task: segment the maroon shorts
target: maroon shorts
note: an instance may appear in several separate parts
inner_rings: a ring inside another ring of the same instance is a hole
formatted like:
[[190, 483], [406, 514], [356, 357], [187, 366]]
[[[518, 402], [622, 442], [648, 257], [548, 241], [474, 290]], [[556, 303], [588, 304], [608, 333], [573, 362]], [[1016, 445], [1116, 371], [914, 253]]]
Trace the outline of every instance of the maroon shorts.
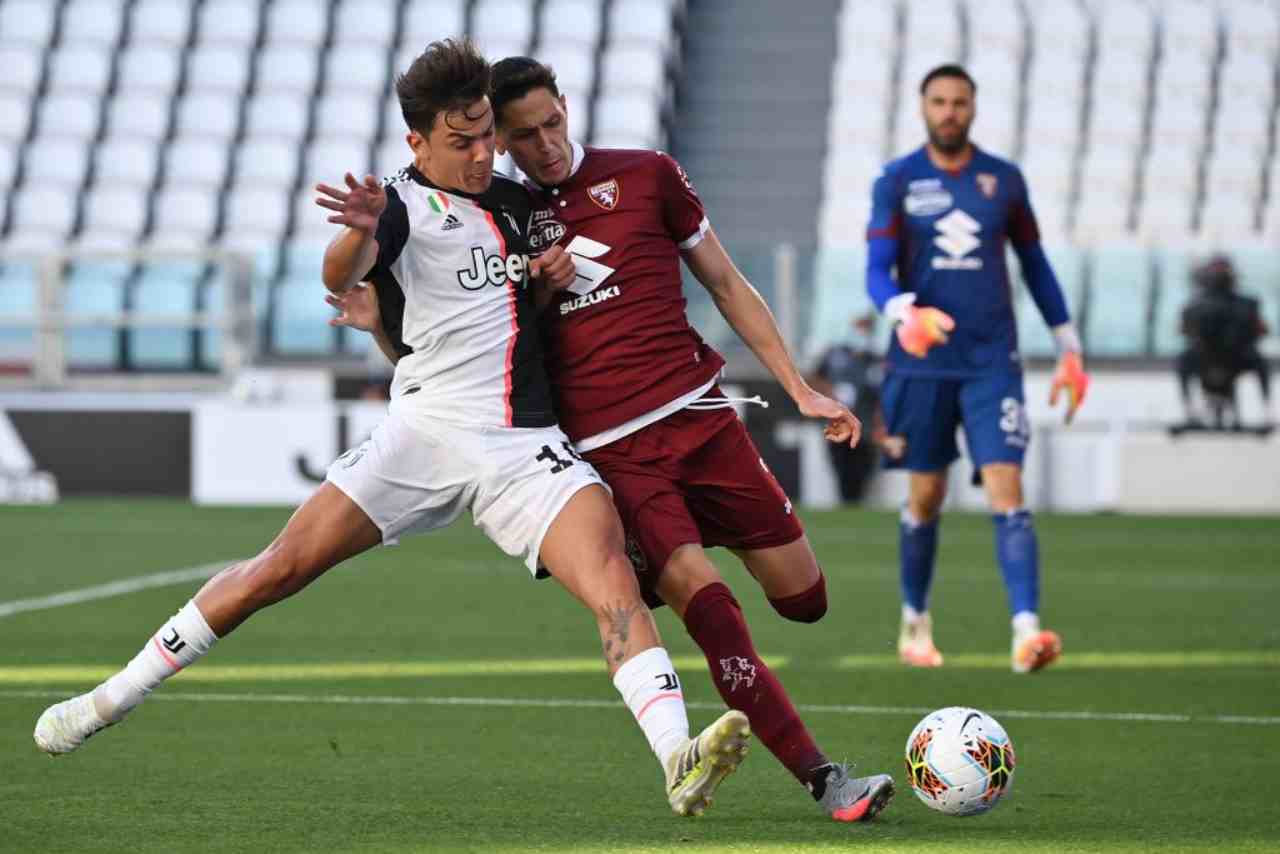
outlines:
[[660, 604], [653, 591], [662, 570], [677, 547], [691, 543], [745, 549], [769, 548], [788, 544], [803, 536], [803, 529], [783, 489], [764, 463], [741, 421], [730, 408], [709, 411], [681, 410], [626, 437], [584, 454], [612, 489], [614, 501], [627, 534], [627, 546], [648, 604]]

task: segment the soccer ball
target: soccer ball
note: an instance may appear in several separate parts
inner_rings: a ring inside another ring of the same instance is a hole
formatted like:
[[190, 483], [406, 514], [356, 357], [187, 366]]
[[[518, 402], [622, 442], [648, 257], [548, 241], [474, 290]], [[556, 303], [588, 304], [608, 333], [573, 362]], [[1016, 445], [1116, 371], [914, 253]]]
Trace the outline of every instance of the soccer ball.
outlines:
[[980, 814], [992, 809], [1011, 788], [1015, 765], [1014, 747], [1003, 727], [993, 718], [979, 710], [963, 707], [947, 707], [929, 714], [916, 725], [906, 743], [905, 756], [908, 779], [915, 794], [925, 805], [946, 815], [969, 816]]

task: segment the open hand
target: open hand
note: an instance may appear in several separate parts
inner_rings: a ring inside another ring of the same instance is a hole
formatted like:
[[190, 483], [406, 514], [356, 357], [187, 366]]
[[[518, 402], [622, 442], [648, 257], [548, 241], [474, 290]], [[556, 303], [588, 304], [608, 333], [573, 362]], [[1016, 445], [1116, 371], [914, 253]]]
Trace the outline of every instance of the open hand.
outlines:
[[386, 191], [378, 180], [372, 175], [366, 175], [362, 183], [357, 181], [348, 171], [344, 176], [347, 191], [325, 184], [317, 184], [315, 190], [323, 195], [314, 200], [317, 205], [337, 213], [328, 217], [328, 222], [345, 226], [372, 234], [376, 229], [379, 218], [387, 203]]
[[329, 293], [325, 297], [325, 302], [340, 313], [328, 320], [329, 325], [336, 327], [343, 326], [362, 331], [374, 332], [380, 320], [376, 290], [373, 286], [361, 283], [342, 294]]
[[839, 444], [847, 443], [851, 447], [855, 447], [861, 438], [862, 426], [858, 418], [851, 413], [849, 409], [837, 401], [809, 388], [796, 397], [796, 403], [801, 414], [810, 417], [824, 419], [828, 422], [824, 430], [824, 437], [829, 441]]

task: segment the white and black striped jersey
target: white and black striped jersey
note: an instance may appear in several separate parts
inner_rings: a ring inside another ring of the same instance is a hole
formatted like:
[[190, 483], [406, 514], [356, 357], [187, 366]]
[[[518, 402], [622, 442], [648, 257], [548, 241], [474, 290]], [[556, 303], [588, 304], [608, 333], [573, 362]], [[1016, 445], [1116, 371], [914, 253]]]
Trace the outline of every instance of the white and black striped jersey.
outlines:
[[393, 397], [409, 397], [414, 407], [453, 422], [514, 427], [544, 427], [555, 423], [536, 320], [532, 289], [528, 286], [529, 232], [534, 223], [533, 202], [522, 185], [497, 175], [486, 192], [477, 196], [436, 187], [412, 165], [386, 181], [387, 203], [377, 226], [378, 259], [368, 277], [377, 289], [383, 325], [401, 354], [392, 386]]

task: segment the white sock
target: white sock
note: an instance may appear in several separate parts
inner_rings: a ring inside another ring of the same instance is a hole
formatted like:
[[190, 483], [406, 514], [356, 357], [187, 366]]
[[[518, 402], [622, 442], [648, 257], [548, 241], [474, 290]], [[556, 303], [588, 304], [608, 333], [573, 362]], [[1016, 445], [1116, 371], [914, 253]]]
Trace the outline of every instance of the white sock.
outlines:
[[139, 704], [163, 681], [196, 661], [210, 650], [217, 638], [194, 602], [190, 601], [165, 623], [123, 670], [108, 679], [95, 690], [95, 701], [99, 715], [112, 722], [120, 720], [126, 713]]
[[908, 623], [915, 623], [922, 619], [928, 612], [919, 612], [909, 605], [904, 604], [902, 607], [902, 621]]
[[665, 771], [668, 759], [689, 736], [689, 725], [681, 688], [673, 665], [665, 649], [661, 647], [654, 647], [640, 653], [625, 662], [616, 673], [613, 680], [615, 686], [632, 712]]
[[1013, 616], [1011, 623], [1014, 635], [1019, 638], [1025, 637], [1040, 631], [1040, 625], [1038, 614], [1032, 611], [1022, 611]]

